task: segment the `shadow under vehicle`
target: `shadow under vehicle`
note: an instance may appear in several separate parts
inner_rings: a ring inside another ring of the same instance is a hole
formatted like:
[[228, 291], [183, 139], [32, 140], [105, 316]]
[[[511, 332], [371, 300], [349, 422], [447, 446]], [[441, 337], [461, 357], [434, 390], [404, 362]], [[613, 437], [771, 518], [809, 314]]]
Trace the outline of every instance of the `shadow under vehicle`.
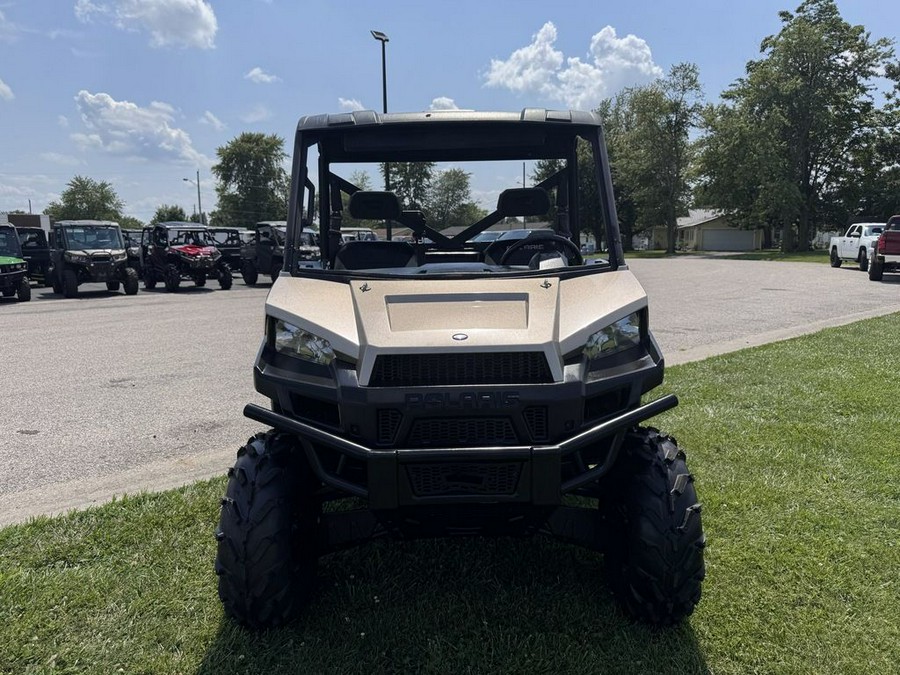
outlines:
[[182, 280], [193, 281], [196, 287], [204, 287], [208, 279], [218, 280], [220, 288], [224, 290], [230, 289], [233, 281], [231, 269], [224, 260], [206, 226], [188, 222], [163, 222], [143, 230], [141, 246], [142, 258], [142, 278], [146, 289], [154, 289], [157, 283], [163, 283], [168, 292], [178, 291]]
[[[370, 111], [302, 117], [297, 128], [283, 268], [267, 297], [265, 331], [253, 370], [255, 389], [270, 401], [269, 407], [246, 404], [245, 415], [272, 428], [253, 437], [239, 450], [221, 505], [216, 564], [219, 594], [227, 615], [243, 625], [264, 629], [294, 619], [312, 594], [318, 557], [378, 537], [410, 538], [467, 535], [550, 535], [603, 553], [605, 572], [615, 598], [631, 616], [655, 625], [671, 625], [693, 612], [705, 573], [700, 507], [684, 453], [673, 438], [641, 423], [678, 405], [675, 395], [641, 400], [663, 381], [664, 359], [649, 327], [648, 297], [624, 260], [600, 116], [596, 113], [526, 109], [518, 113], [458, 111], [380, 114]], [[533, 188], [508, 187], [499, 193], [496, 209], [449, 237], [429, 224], [423, 212], [407, 207], [394, 192], [361, 190], [351, 179], [375, 163], [423, 163], [436, 172], [460, 166], [515, 178], [524, 162], [551, 162], [555, 170]], [[380, 221], [412, 229], [416, 241], [343, 241], [344, 208], [354, 220]], [[612, 243], [606, 259], [584, 261], [577, 240], [584, 199], [592, 192], [600, 196], [594, 235]], [[553, 230], [493, 241], [482, 251], [469, 241], [503, 219], [525, 217], [548, 222]], [[306, 268], [295, 252], [317, 206], [322, 266]], [[593, 160], [593, 172], [579, 172], [586, 155]]]
[[63, 220], [52, 224], [51, 239], [53, 273], [51, 278], [54, 292], [68, 298], [76, 298], [79, 285], [86, 283], [105, 283], [108, 291], [118, 291], [121, 285], [126, 295], [135, 295], [138, 291], [139, 284], [137, 271], [128, 265], [127, 254], [119, 225], [112, 221], [90, 220]]
[[10, 225], [0, 225], [0, 292], [4, 298], [8, 298], [15, 295], [19, 301], [25, 302], [31, 300], [31, 289], [28, 274], [28, 264], [23, 257], [19, 237], [15, 228]]
[[52, 286], [52, 262], [51, 249], [48, 242], [47, 233], [41, 227], [22, 227], [16, 226], [22, 250], [22, 256], [28, 264], [28, 277], [42, 286]]

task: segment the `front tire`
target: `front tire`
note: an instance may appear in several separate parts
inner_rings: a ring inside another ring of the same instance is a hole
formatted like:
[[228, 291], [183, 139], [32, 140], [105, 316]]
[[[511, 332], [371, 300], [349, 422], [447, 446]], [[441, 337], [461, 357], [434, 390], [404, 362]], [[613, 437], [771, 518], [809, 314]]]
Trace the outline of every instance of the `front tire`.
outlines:
[[207, 279], [204, 272], [204, 275], [199, 275], [194, 278], [195, 287], [205, 287]]
[[113, 292], [118, 292], [120, 285], [120, 281], [107, 281], [106, 284], [108, 291]]
[[869, 266], [869, 262], [866, 249], [861, 247], [858, 258], [859, 269], [864, 272], [868, 270]]
[[839, 268], [842, 264], [842, 260], [838, 256], [836, 248], [832, 248], [830, 255], [830, 266], [834, 268]]
[[143, 272], [143, 276], [144, 286], [145, 290], [151, 290], [155, 288], [157, 281], [154, 275], [154, 271], [150, 268], [145, 266]]
[[881, 281], [883, 277], [883, 269], [884, 265], [876, 258], [871, 261], [868, 270], [868, 278], [873, 281]]
[[137, 272], [134, 268], [126, 267], [124, 272], [125, 278], [123, 284], [124, 291], [126, 295], [137, 295], [139, 288], [139, 277]]
[[229, 290], [233, 284], [233, 276], [230, 268], [227, 264], [223, 264], [219, 271], [219, 277], [218, 279], [221, 290]]
[[242, 265], [241, 270], [241, 274], [245, 284], [249, 286], [252, 286], [256, 284], [258, 280], [258, 271], [255, 264], [249, 260], [245, 260]]
[[691, 613], [701, 597], [701, 584], [705, 576], [703, 553], [705, 542], [693, 479], [687, 468], [684, 455], [673, 438], [661, 434], [654, 428], [635, 428], [626, 435], [617, 464], [607, 481], [608, 488], [601, 502], [601, 521], [606, 534], [605, 571], [614, 595], [622, 607], [633, 617], [653, 625], [673, 625]]
[[27, 276], [22, 278], [18, 287], [17, 292], [18, 302], [25, 302], [30, 301], [31, 297], [31, 290], [29, 278]]
[[312, 497], [313, 479], [301, 452], [290, 435], [270, 432], [258, 434], [239, 450], [236, 464], [230, 472], [216, 537], [218, 542], [215, 569], [218, 576], [218, 591], [226, 614], [242, 625], [257, 629], [281, 626], [296, 617], [310, 596], [314, 587], [317, 553], [316, 528], [320, 507]]
[[63, 296], [70, 299], [77, 297], [78, 287], [78, 283], [76, 273], [72, 270], [64, 270], [62, 278], [62, 288]]
[[181, 281], [181, 277], [180, 272], [177, 266], [173, 264], [167, 264], [165, 268], [164, 277], [165, 287], [168, 292], [176, 292], [179, 288]]

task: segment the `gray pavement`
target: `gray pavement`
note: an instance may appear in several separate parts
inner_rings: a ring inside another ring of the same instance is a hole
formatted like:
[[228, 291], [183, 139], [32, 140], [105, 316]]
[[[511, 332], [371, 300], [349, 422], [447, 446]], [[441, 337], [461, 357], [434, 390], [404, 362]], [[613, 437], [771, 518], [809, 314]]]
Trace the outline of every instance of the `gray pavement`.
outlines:
[[[100, 284], [83, 286], [79, 299], [63, 300], [44, 289], [36, 289], [31, 303], [0, 302], [0, 340], [6, 385], [0, 410], [0, 525], [107, 501], [116, 495], [169, 488], [222, 473], [232, 464], [237, 447], [262, 426], [241, 416], [246, 402], [265, 403], [252, 386], [252, 365], [263, 329], [263, 304], [269, 285], [249, 289], [238, 280], [230, 291], [188, 288], [177, 294], [143, 290], [135, 297], [107, 293]], [[859, 270], [804, 263], [757, 262], [683, 257], [676, 259], [638, 259], [630, 265], [650, 296], [651, 327], [671, 365], [900, 310], [900, 275], [874, 284]]]

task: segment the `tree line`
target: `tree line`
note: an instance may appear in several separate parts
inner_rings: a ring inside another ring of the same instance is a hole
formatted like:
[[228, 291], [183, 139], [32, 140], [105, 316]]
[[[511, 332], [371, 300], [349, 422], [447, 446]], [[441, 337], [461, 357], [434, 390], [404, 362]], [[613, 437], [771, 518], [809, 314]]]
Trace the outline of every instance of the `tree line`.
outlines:
[[[808, 249], [814, 234], [824, 229], [839, 229], [856, 219], [883, 221], [900, 210], [900, 72], [891, 39], [873, 39], [863, 26], [851, 25], [840, 16], [835, 0], [806, 0], [794, 11], [780, 11], [781, 30], [760, 42], [760, 58], [747, 62], [744, 73], [722, 93], [719, 103], [706, 103], [697, 66], [690, 63], [677, 64], [663, 77], [647, 85], [628, 88], [602, 101], [595, 108], [603, 120], [623, 244], [630, 246], [632, 236], [659, 224], [666, 226], [668, 252], [675, 250], [677, 220], [690, 207], [718, 209], [740, 228], [763, 228], [767, 245], [777, 240], [785, 251]], [[210, 224], [232, 226], [286, 218], [289, 185], [283, 139], [275, 135], [243, 133], [217, 150], [218, 162], [213, 166], [219, 207], [208, 216]], [[436, 170], [435, 164], [419, 162], [382, 164], [381, 171], [406, 208], [420, 209], [438, 228], [471, 223], [486, 213], [471, 199], [470, 174], [460, 169]], [[110, 184], [76, 175], [61, 196], [44, 211], [53, 218], [108, 218], [127, 224], [122, 203]], [[586, 231], [598, 230], [599, 198], [591, 179], [589, 149], [579, 147], [580, 176], [584, 179], [581, 222]], [[186, 220], [180, 206], [161, 205], [151, 221]], [[557, 169], [553, 160], [536, 162], [531, 179], [538, 182]], [[352, 180], [360, 189], [371, 189], [371, 178], [360, 172]]]

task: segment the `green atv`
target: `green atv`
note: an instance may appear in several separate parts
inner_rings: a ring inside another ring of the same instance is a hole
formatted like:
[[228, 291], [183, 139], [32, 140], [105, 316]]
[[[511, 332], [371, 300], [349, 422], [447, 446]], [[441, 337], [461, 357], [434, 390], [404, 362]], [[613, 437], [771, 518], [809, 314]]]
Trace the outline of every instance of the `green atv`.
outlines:
[[19, 301], [23, 302], [31, 300], [31, 291], [30, 282], [27, 274], [28, 264], [23, 258], [18, 236], [14, 227], [10, 225], [0, 225], [0, 291], [5, 298], [17, 295]]

